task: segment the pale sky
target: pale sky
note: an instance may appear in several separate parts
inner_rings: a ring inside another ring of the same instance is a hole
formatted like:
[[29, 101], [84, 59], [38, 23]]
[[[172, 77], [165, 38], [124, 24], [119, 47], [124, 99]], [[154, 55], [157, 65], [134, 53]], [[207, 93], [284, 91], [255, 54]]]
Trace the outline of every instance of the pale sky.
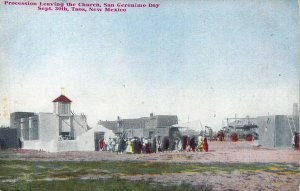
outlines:
[[152, 1], [160, 4], [160, 8], [130, 9], [125, 13], [107, 13], [45, 12], [37, 11], [33, 8], [16, 6], [4, 6], [2, 0], [0, 8], [0, 71], [1, 79], [0, 84], [1, 108], [2, 116], [0, 124], [7, 124], [9, 118], [3, 118], [3, 112], [27, 111], [40, 112], [52, 112], [52, 100], [60, 95], [61, 87], [66, 87], [65, 95], [73, 101], [72, 108], [77, 114], [86, 113], [90, 126], [95, 126], [98, 120], [115, 120], [119, 115], [123, 118], [134, 118], [146, 116], [150, 113], [178, 115], [181, 122], [199, 120], [205, 125], [220, 128], [224, 118], [233, 117], [236, 113], [238, 117], [267, 115], [268, 114], [292, 114], [292, 104], [298, 101], [299, 89], [299, 49], [298, 2], [282, 0], [256, 1], [217, 1], [173, 1]]

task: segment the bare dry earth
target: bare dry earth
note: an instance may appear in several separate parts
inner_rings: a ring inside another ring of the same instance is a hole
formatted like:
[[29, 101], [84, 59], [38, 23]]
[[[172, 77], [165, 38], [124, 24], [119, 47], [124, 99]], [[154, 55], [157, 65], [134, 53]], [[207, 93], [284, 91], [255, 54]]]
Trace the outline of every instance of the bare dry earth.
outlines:
[[40, 151], [23, 150], [11, 152], [0, 158], [7, 159], [35, 160], [44, 161], [54, 161], [52, 160], [61, 161], [144, 161], [180, 163], [190, 162], [197, 163], [211, 163], [215, 162], [238, 163], [292, 163], [300, 165], [300, 152], [292, 149], [267, 149], [258, 147], [252, 143], [246, 142], [239, 142], [235, 143], [227, 142], [209, 142], [209, 152], [167, 152], [155, 154], [120, 154], [109, 152], [67, 152], [51, 153]]
[[[292, 149], [268, 149], [258, 147], [252, 143], [246, 142], [239, 142], [235, 143], [227, 142], [209, 142], [210, 151], [206, 153], [202, 152], [169, 152], [154, 154], [120, 154], [108, 152], [73, 152], [51, 153], [36, 151], [21, 150], [8, 153], [0, 158], [5, 159], [15, 159], [35, 161], [95, 161], [127, 161], [179, 163], [201, 163], [201, 164], [218, 162], [223, 163], [242, 163], [246, 164], [253, 163], [282, 163], [300, 165], [300, 152]], [[237, 170], [230, 174], [223, 172], [213, 173], [209, 172], [199, 173], [190, 172], [154, 175], [144, 174], [146, 175], [124, 175], [119, 178], [137, 181], [141, 180], [145, 180], [163, 183], [174, 184], [187, 183], [195, 185], [213, 185], [213, 190], [299, 190], [300, 178], [300, 174], [276, 174], [269, 172], [244, 173]]]

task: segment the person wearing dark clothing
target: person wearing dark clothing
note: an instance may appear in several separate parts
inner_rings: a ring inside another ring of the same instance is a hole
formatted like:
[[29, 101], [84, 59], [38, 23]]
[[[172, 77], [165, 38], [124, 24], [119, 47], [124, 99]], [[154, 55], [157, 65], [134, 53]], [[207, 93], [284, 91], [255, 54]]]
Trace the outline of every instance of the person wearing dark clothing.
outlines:
[[183, 137], [182, 146], [182, 150], [185, 151], [187, 146], [188, 141], [188, 137], [186, 136]]
[[195, 144], [194, 137], [192, 137], [190, 141], [190, 147], [193, 152], [195, 151]]
[[18, 138], [18, 148], [21, 149], [22, 149], [23, 145], [23, 144], [20, 138]]
[[138, 153], [138, 140], [136, 139], [134, 139], [133, 144], [133, 152], [134, 154]]
[[295, 132], [294, 139], [294, 146], [295, 150], [300, 150], [299, 137], [299, 133], [297, 132]]
[[126, 143], [123, 137], [122, 139], [121, 137], [119, 145], [119, 149], [118, 149], [120, 153], [123, 153], [126, 148]]
[[143, 146], [141, 141], [139, 139], [138, 142], [138, 152], [136, 153], [141, 154], [142, 152], [142, 150]]
[[156, 142], [157, 138], [154, 138], [151, 145], [151, 151], [152, 153], [156, 153]]
[[196, 136], [194, 136], [194, 150], [197, 151], [198, 147], [198, 137]]

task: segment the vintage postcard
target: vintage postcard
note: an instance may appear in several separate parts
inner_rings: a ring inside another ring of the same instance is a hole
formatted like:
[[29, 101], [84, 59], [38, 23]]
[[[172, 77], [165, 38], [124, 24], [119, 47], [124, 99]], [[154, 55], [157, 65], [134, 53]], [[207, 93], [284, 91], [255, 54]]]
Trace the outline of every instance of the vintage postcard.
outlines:
[[299, 2], [295, 0], [152, 0], [106, 0], [1, 0], [0, 7], [0, 190], [198, 190], [280, 190], [300, 191], [299, 95]]

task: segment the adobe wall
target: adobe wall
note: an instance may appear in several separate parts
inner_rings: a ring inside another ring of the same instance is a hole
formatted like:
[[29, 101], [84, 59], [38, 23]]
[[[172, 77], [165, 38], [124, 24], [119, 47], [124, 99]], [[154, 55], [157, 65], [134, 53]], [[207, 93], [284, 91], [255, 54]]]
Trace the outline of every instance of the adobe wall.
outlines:
[[39, 140], [43, 142], [44, 141], [58, 140], [59, 136], [59, 118], [57, 115], [50, 113], [40, 113], [38, 114], [39, 118]]

